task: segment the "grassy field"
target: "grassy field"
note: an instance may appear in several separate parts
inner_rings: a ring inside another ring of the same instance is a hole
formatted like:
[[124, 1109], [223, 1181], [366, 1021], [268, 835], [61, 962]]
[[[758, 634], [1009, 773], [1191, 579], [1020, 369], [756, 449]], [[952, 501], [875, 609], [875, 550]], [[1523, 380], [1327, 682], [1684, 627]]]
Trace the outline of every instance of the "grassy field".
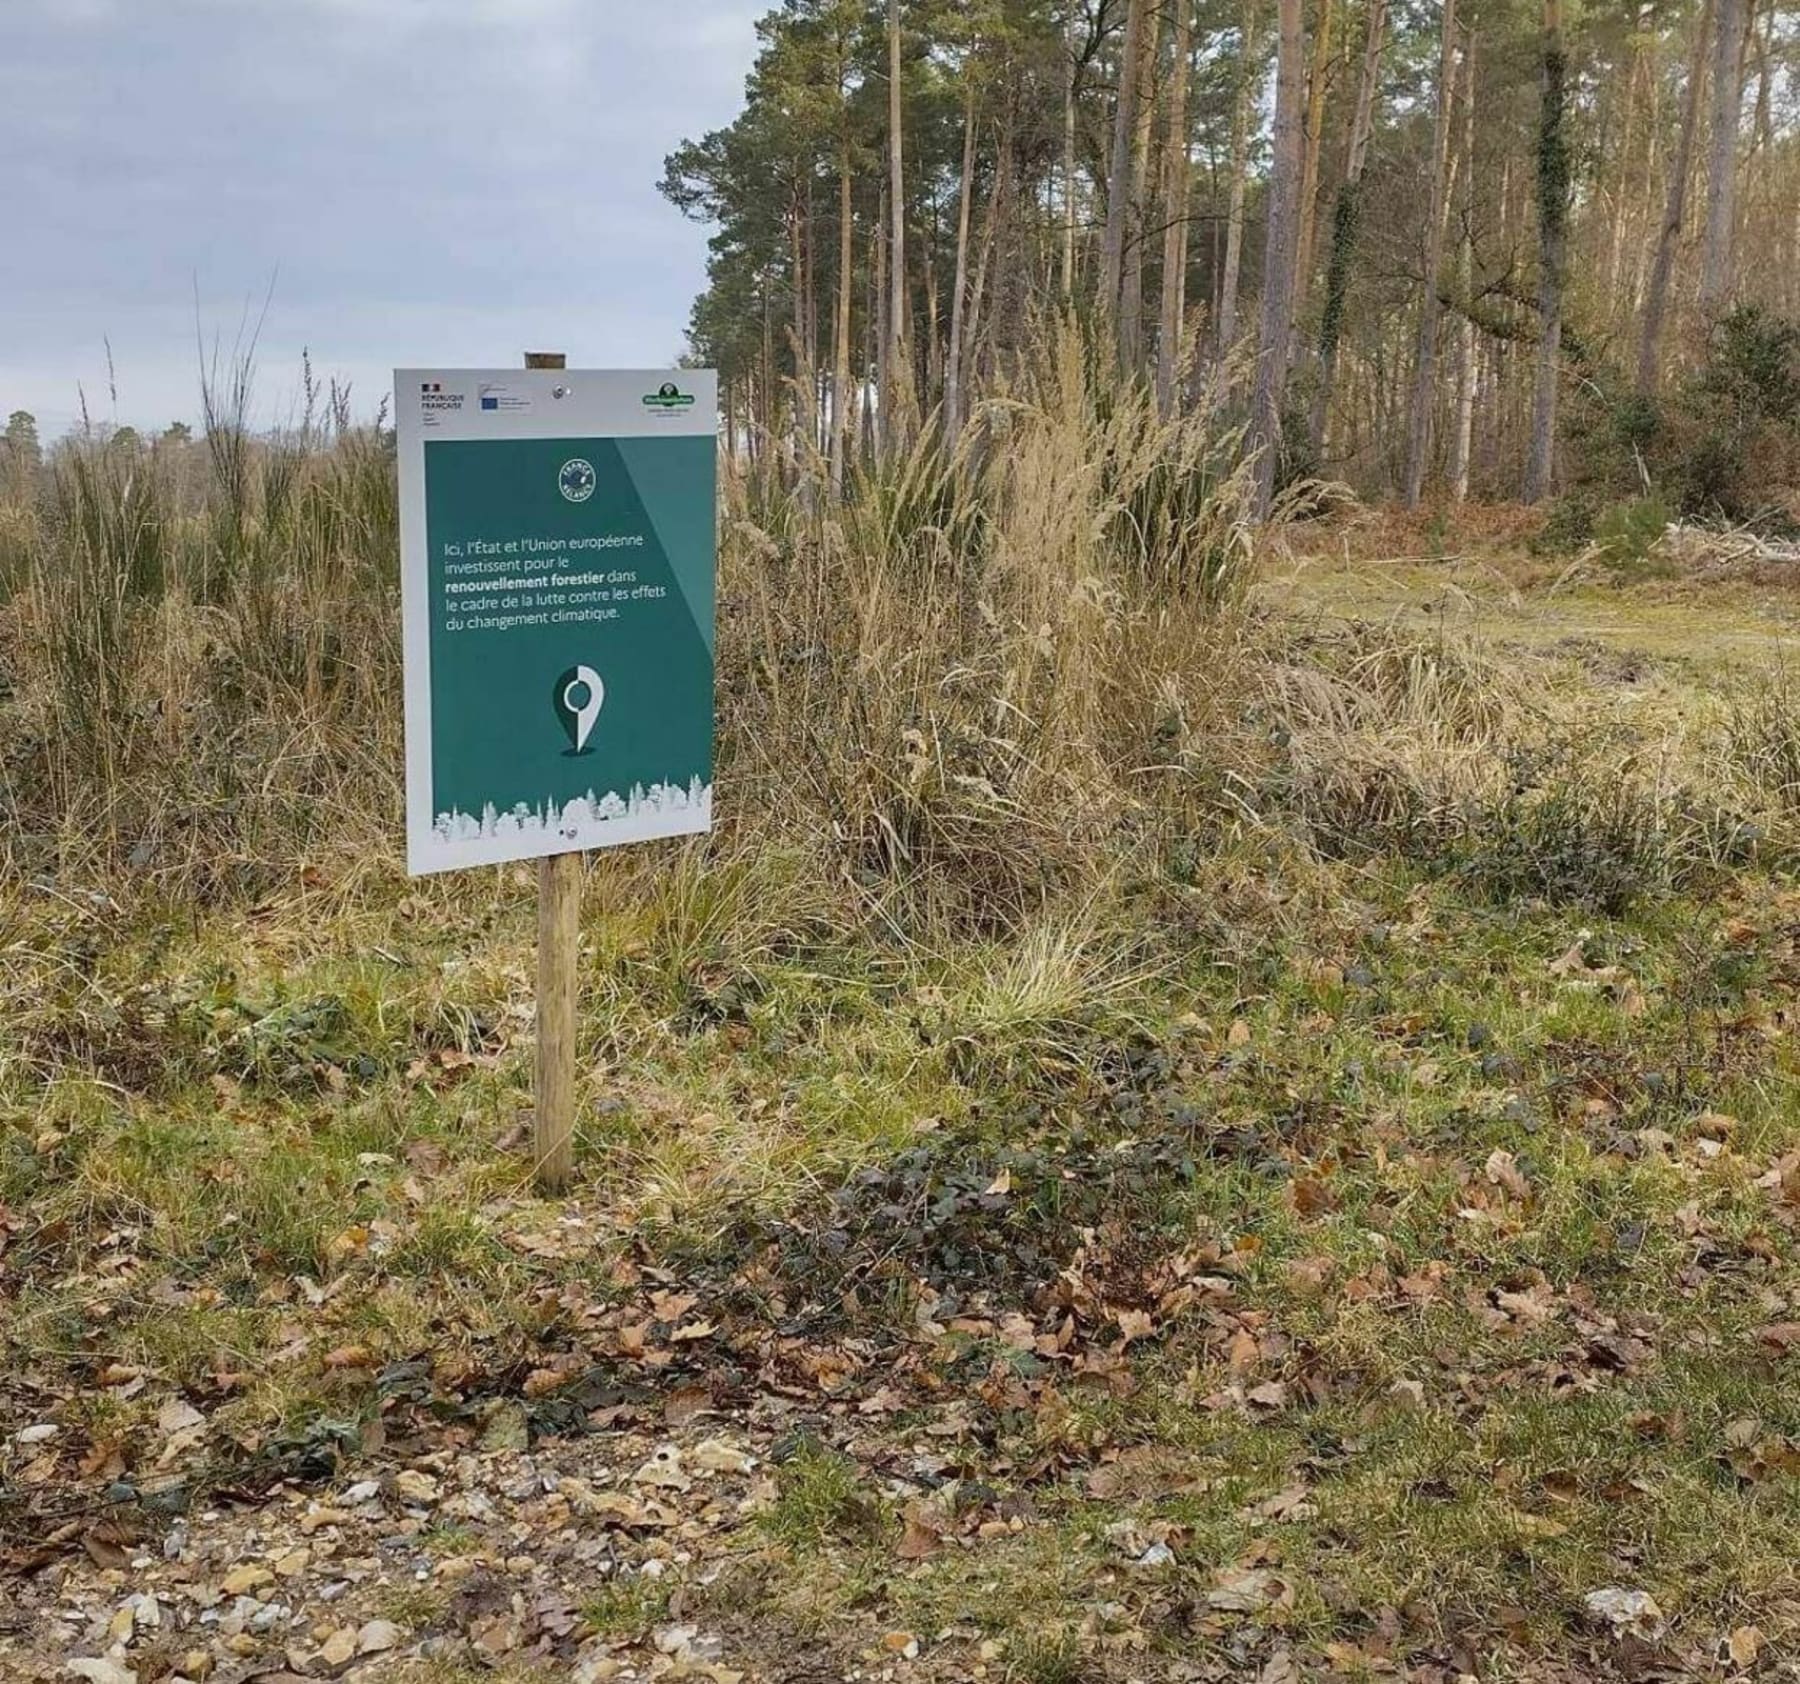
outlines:
[[[172, 499], [156, 518], [165, 583], [118, 597], [111, 722], [72, 713], [54, 633], [100, 611], [42, 559], [71, 531], [15, 514], [0, 685], [12, 827], [0, 904], [0, 1677], [250, 1677], [1140, 1680], [1781, 1675], [1800, 1654], [1800, 1285], [1795, 983], [1800, 977], [1800, 708], [1782, 664], [1800, 593], [1778, 576], [1537, 561], [1517, 513], [1474, 516], [1449, 554], [1440, 528], [1350, 512], [1249, 548], [1226, 481], [1172, 514], [1157, 468], [1186, 446], [1141, 417], [1091, 414], [1065, 388], [1022, 416], [1003, 491], [902, 469], [820, 527], [740, 486], [726, 533], [719, 836], [594, 860], [584, 906], [580, 1186], [563, 1202], [529, 1192], [531, 874], [509, 868], [411, 884], [400, 873], [379, 490], [353, 439], [296, 470], [317, 552], [301, 572], [241, 561], [287, 541], [262, 503], [234, 541]], [[965, 590], [944, 560], [978, 543], [985, 572]]]

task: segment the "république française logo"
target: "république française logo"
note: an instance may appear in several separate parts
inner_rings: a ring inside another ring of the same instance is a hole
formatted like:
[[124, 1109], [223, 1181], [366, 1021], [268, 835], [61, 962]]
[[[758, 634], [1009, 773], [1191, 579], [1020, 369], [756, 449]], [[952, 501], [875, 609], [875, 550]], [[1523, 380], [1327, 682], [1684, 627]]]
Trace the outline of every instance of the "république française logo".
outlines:
[[692, 407], [696, 400], [692, 394], [682, 392], [674, 382], [664, 382], [656, 392], [643, 395], [642, 400], [643, 405], [668, 411]]
[[595, 470], [586, 459], [575, 458], [565, 462], [558, 472], [558, 487], [561, 494], [566, 500], [576, 503], [585, 502], [594, 492], [597, 481]]
[[559, 722], [571, 745], [564, 753], [568, 757], [577, 757], [592, 752], [587, 745], [604, 702], [605, 688], [598, 672], [590, 666], [583, 664], [568, 668], [555, 680], [551, 701]]

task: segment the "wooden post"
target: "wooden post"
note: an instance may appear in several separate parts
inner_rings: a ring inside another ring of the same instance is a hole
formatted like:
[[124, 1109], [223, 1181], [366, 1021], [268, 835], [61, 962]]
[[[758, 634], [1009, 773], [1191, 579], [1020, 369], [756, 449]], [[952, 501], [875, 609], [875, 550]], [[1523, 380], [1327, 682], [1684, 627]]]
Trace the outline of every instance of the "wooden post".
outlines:
[[[576, 1088], [576, 1008], [580, 910], [584, 856], [579, 852], [565, 852], [538, 859], [538, 948], [535, 1075], [534, 1156], [537, 1181], [542, 1192], [556, 1193], [566, 1189], [573, 1175], [573, 1140]], [[527, 352], [524, 361], [527, 369], [561, 369], [567, 365], [563, 353]]]

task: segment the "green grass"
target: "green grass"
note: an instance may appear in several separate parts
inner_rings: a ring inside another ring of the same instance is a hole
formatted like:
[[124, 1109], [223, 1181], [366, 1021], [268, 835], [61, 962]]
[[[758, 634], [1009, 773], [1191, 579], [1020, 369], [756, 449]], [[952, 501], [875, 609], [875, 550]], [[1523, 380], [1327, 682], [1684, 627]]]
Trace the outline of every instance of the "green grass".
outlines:
[[655, 1626], [667, 1618], [671, 1586], [662, 1579], [639, 1575], [609, 1579], [582, 1604], [580, 1612], [587, 1626], [597, 1635], [640, 1640]]
[[857, 1464], [845, 1455], [810, 1440], [802, 1440], [777, 1470], [777, 1495], [761, 1521], [768, 1534], [799, 1556], [815, 1554], [833, 1542], [873, 1539], [885, 1530], [885, 1517], [873, 1494], [865, 1489]]
[[[919, 587], [903, 508], [880, 526], [893, 572], [745, 496], [728, 543], [721, 733], [737, 806], [717, 837], [596, 860], [584, 890], [577, 1188], [550, 1204], [529, 1187], [532, 874], [510, 868], [409, 885], [392, 857], [384, 752], [349, 693], [392, 667], [336, 665], [330, 566], [314, 555], [301, 613], [250, 568], [204, 585], [240, 688], [197, 694], [185, 578], [204, 548], [186, 529], [129, 613], [135, 692], [167, 737], [111, 744], [57, 733], [57, 674], [31, 665], [38, 602], [4, 609], [21, 676], [0, 703], [33, 794], [0, 869], [0, 1355], [71, 1430], [50, 1491], [80, 1501], [82, 1454], [109, 1445], [154, 1464], [163, 1402], [204, 1403], [218, 1484], [335, 1478], [377, 1424], [424, 1420], [477, 1444], [498, 1411], [541, 1446], [581, 1427], [595, 1399], [659, 1391], [718, 1365], [787, 1411], [754, 1500], [665, 1578], [611, 1577], [584, 1609], [591, 1631], [626, 1643], [691, 1606], [834, 1653], [907, 1631], [1021, 1681], [1154, 1677], [1165, 1658], [1216, 1649], [1253, 1676], [1281, 1643], [1313, 1670], [1464, 1655], [1494, 1679], [1591, 1664], [1584, 1595], [1613, 1584], [1653, 1591], [1684, 1654], [1755, 1622], [1779, 1655], [1794, 1645], [1795, 1362], [1761, 1336], [1800, 1304], [1783, 1157], [1799, 1151], [1793, 709], [1761, 680], [1790, 603], [1642, 581], [1568, 587], [1497, 549], [1458, 571], [1317, 566], [1283, 582], [1280, 613], [1172, 612], [1081, 521], [1053, 560], [1029, 548], [1031, 509], [985, 505], [983, 599], [965, 627]], [[260, 791], [239, 778], [281, 683], [301, 736]], [[1072, 445], [1021, 421], [1020, 460], [1045, 499]], [[1261, 1609], [1213, 1607], [1220, 1575], [1257, 1567], [1286, 1588]], [[290, 824], [288, 802], [322, 787], [344, 802], [342, 835]], [[1169, 1538], [1172, 1566], [1136, 1568], [1119, 1524]], [[678, 1350], [654, 1296], [695, 1299], [673, 1318], [717, 1325]], [[93, 755], [137, 754], [142, 786], [111, 787]], [[647, 1324], [669, 1365], [641, 1368], [624, 1335]], [[343, 600], [365, 611], [383, 587], [374, 563]], [[899, 1551], [920, 1513], [942, 1532], [935, 1548]], [[83, 827], [97, 810], [132, 822], [99, 842]], [[897, 1405], [859, 1412], [892, 1372]]]

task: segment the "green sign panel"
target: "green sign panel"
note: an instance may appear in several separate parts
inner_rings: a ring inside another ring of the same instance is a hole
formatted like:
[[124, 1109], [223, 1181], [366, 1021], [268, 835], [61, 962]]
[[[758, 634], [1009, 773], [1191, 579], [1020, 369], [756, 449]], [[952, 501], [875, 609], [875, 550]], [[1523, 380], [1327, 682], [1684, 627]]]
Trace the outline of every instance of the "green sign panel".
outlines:
[[409, 869], [418, 873], [698, 832], [711, 824], [716, 445], [714, 377], [589, 371], [401, 371], [396, 372], [406, 656]]

